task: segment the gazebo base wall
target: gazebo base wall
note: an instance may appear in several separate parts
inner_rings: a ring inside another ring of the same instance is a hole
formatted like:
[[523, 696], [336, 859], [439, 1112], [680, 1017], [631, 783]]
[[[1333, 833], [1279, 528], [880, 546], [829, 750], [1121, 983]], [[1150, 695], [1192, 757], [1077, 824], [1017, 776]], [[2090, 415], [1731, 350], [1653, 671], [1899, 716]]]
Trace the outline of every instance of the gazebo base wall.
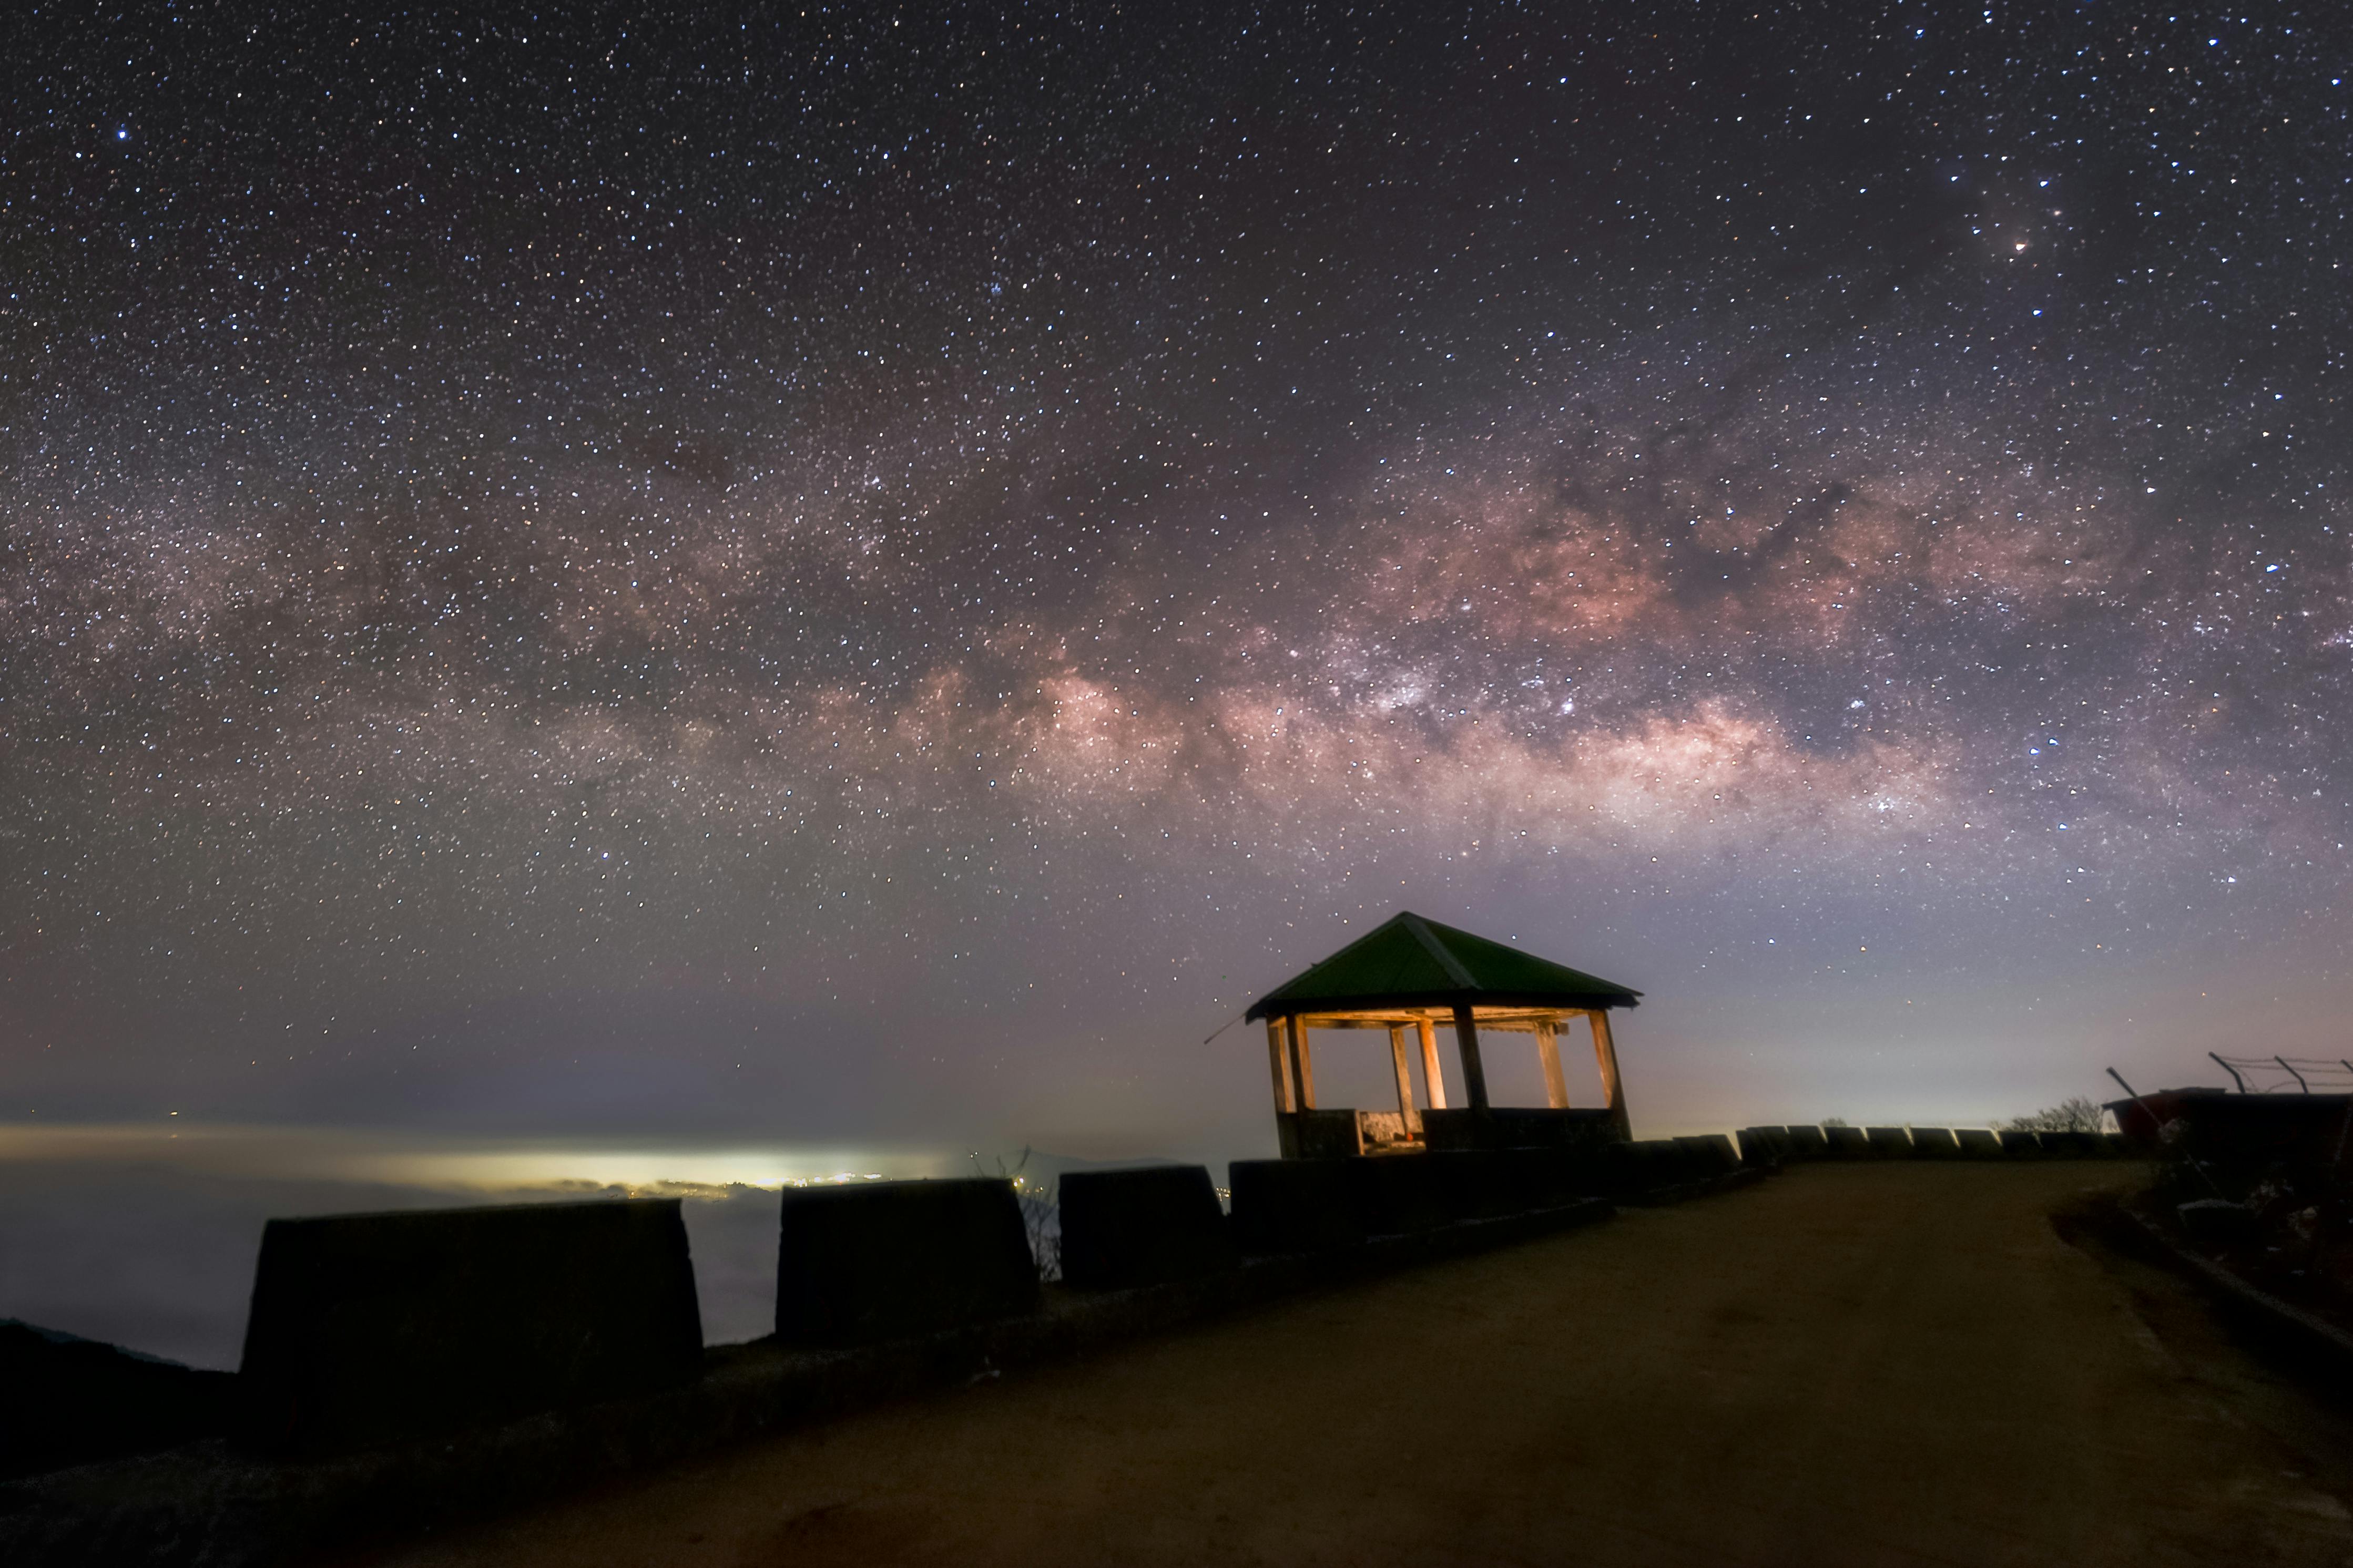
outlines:
[[1615, 1121], [1606, 1109], [1510, 1108], [1430, 1110], [1420, 1112], [1427, 1148], [1434, 1152], [1461, 1151], [1533, 1148], [1588, 1148], [1622, 1141]]
[[1486, 1110], [1426, 1110], [1417, 1112], [1421, 1136], [1416, 1139], [1399, 1114], [1335, 1108], [1277, 1113], [1279, 1150], [1284, 1159], [1331, 1159], [1374, 1155], [1538, 1149], [1585, 1151], [1624, 1141], [1608, 1110], [1510, 1107]]
[[1366, 1152], [1357, 1111], [1335, 1108], [1277, 1113], [1279, 1146], [1282, 1159], [1321, 1159], [1352, 1157]]

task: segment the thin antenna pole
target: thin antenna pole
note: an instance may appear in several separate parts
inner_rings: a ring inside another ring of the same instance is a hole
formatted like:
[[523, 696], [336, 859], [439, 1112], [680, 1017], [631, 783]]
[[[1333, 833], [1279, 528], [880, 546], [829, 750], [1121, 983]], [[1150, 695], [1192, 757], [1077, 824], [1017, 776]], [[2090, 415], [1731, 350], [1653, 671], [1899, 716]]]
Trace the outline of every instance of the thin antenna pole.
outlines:
[[1201, 1042], [1205, 1046], [1212, 1042], [1219, 1035], [1238, 1022], [1241, 1022], [1245, 1015], [1238, 1015], [1233, 1018], [1229, 1019]]

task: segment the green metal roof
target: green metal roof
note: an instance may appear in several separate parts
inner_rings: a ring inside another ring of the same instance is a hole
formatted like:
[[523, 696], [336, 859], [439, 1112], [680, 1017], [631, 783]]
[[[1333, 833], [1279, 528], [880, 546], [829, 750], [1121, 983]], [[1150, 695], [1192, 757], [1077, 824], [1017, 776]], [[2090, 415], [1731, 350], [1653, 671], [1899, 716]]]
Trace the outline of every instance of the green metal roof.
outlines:
[[1253, 1003], [1244, 1016], [1251, 1020], [1293, 1013], [1458, 1005], [1602, 1008], [1637, 1005], [1641, 993], [1525, 952], [1515, 948], [1408, 912], [1404, 911]]

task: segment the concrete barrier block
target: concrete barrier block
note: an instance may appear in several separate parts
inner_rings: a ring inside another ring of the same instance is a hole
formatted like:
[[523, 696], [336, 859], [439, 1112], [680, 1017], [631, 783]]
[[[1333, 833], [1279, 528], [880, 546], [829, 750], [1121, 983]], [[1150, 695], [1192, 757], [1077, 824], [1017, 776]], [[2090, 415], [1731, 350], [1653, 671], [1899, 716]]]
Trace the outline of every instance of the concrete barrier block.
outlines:
[[1232, 1233], [1237, 1247], [1246, 1257], [1322, 1251], [1360, 1244], [1366, 1236], [1350, 1189], [1349, 1161], [1260, 1160], [1233, 1162], [1229, 1165]]
[[1744, 1164], [1770, 1167], [1787, 1163], [1792, 1157], [1792, 1146], [1785, 1128], [1778, 1126], [1753, 1126], [1741, 1129], [1737, 1135], [1739, 1154]]
[[2004, 1155], [1998, 1134], [1986, 1128], [1965, 1128], [1955, 1130], [1955, 1137], [1960, 1153], [1964, 1158], [1981, 1159], [1998, 1159]]
[[8, 1413], [0, 1422], [0, 1479], [58, 1469], [117, 1456], [147, 1452], [220, 1435], [229, 1427], [236, 1379], [227, 1373], [199, 1370], [129, 1352], [116, 1346], [12, 1320], [0, 1320], [0, 1400]]
[[1573, 1151], [1565, 1166], [1565, 1176], [1570, 1198], [1577, 1200], [1609, 1197], [1614, 1179], [1611, 1173], [1620, 1143], [1613, 1141]]
[[1602, 1150], [1594, 1169], [1600, 1189], [1597, 1194], [1615, 1200], [1627, 1198], [1647, 1190], [1655, 1184], [1651, 1179], [1652, 1152], [1632, 1142], [1620, 1142]]
[[1614, 1141], [1572, 1151], [1564, 1164], [1564, 1177], [1570, 1200], [1610, 1197], [1616, 1190], [1618, 1151], [1622, 1145]]
[[693, 1274], [679, 1201], [647, 1199], [270, 1220], [265, 1227], [238, 1380], [239, 1433], [249, 1443], [277, 1451], [317, 1451], [396, 1443], [560, 1405], [635, 1394], [689, 1380], [701, 1369], [701, 1329]]
[[1580, 1152], [1566, 1148], [1546, 1149], [1513, 1149], [1505, 1151], [1506, 1167], [1519, 1209], [1528, 1211], [1556, 1207], [1586, 1194], [1577, 1190]]
[[1426, 1231], [1448, 1222], [1428, 1154], [1410, 1154], [1351, 1161], [1345, 1173], [1357, 1223], [1366, 1235], [1409, 1235]]
[[1729, 1135], [1720, 1134], [1688, 1135], [1677, 1137], [1673, 1142], [1686, 1152], [1690, 1169], [1695, 1173], [1694, 1180], [1731, 1173], [1742, 1168], [1739, 1154]]
[[1816, 1124], [1792, 1124], [1782, 1129], [1789, 1143], [1791, 1159], [1816, 1160], [1828, 1157], [1830, 1153], [1825, 1130]]
[[1649, 1163], [1650, 1187], [1661, 1187], [1682, 1184], [1697, 1179], [1702, 1173], [1693, 1152], [1672, 1139], [1640, 1140], [1630, 1146], [1643, 1152]]
[[2013, 1159], [2039, 1159], [2046, 1156], [2039, 1135], [2031, 1131], [2003, 1131], [1998, 1134], [2000, 1145], [2005, 1154]]
[[1627, 1171], [1629, 1193], [1641, 1193], [1675, 1184], [1681, 1179], [1683, 1154], [1671, 1144], [1653, 1140], [1634, 1140], [1622, 1145], [1622, 1158]]
[[1078, 1289], [1126, 1289], [1210, 1275], [1236, 1268], [1239, 1258], [1208, 1170], [1194, 1164], [1113, 1171], [1066, 1172], [1059, 1184], [1063, 1281]]
[[1957, 1140], [1951, 1129], [1912, 1127], [1910, 1131], [1915, 1158], [1956, 1160], [1962, 1153]]
[[1522, 1211], [1521, 1199], [1514, 1183], [1507, 1157], [1502, 1150], [1427, 1153], [1438, 1201], [1451, 1221], [1496, 1218]]
[[1628, 1199], [1691, 1180], [1688, 1154], [1669, 1140], [1630, 1141], [1614, 1146], [1609, 1154], [1609, 1175], [1614, 1190], [1610, 1195]]
[[867, 1343], [1012, 1317], [1036, 1309], [1039, 1285], [1021, 1212], [1010, 1181], [991, 1177], [952, 1180], [883, 1182], [786, 1189], [782, 1201], [776, 1321], [778, 1339], [790, 1343]]
[[2044, 1132], [2041, 1136], [2045, 1157], [2073, 1159], [2094, 1157], [2101, 1152], [2097, 1133], [2072, 1131]]
[[1831, 1159], [1856, 1160], [1869, 1157], [1872, 1152], [1864, 1130], [1847, 1126], [1826, 1126], [1821, 1129], [1825, 1142], [1825, 1154]]
[[1904, 1127], [1881, 1127], [1865, 1128], [1868, 1152], [1873, 1157], [1883, 1159], [1909, 1159], [1914, 1152], [1911, 1139]]

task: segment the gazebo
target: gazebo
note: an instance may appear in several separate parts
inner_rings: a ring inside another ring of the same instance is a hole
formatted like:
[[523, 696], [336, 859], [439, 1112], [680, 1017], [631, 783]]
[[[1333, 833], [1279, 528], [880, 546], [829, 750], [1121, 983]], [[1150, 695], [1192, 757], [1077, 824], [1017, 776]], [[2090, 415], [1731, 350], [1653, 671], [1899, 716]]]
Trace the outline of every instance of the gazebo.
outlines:
[[[1265, 1021], [1282, 1154], [1288, 1159], [1622, 1141], [1630, 1131], [1608, 1013], [1639, 1005], [1641, 993], [1409, 912], [1402, 912], [1250, 1005], [1244, 1018]], [[1317, 1029], [1388, 1030], [1398, 1100], [1395, 1112], [1317, 1107], [1309, 1031]], [[1532, 1035], [1547, 1090], [1545, 1109], [1491, 1107], [1482, 1054], [1482, 1034]], [[1605, 1103], [1591, 1109], [1572, 1108], [1557, 1049], [1561, 1029], [1580, 1017], [1590, 1030]], [[1440, 1024], [1452, 1029], [1469, 1106], [1449, 1109], [1435, 1038]], [[1405, 1037], [1409, 1028], [1418, 1036], [1426, 1104], [1416, 1106]]]

